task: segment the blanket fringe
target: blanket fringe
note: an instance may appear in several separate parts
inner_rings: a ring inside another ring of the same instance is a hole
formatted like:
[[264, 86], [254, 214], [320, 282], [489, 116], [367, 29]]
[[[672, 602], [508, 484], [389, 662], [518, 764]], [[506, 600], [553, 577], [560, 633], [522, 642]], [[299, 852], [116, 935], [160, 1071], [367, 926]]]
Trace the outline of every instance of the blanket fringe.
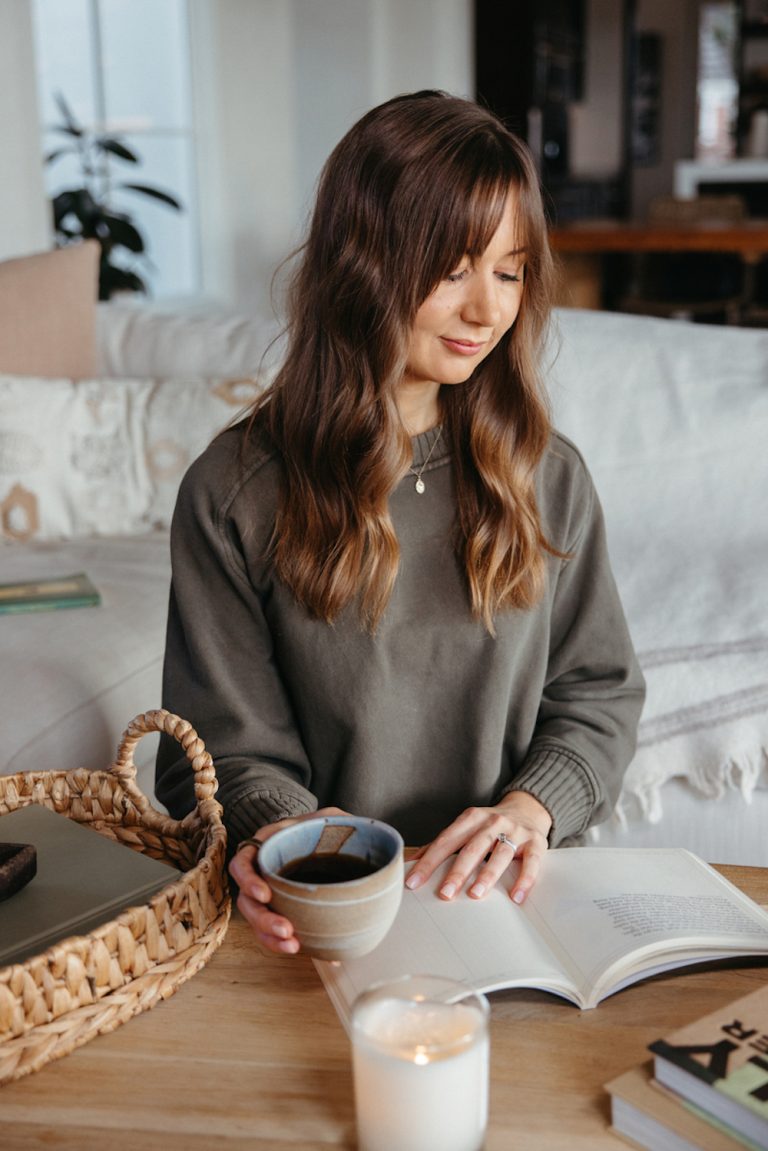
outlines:
[[612, 821], [624, 827], [632, 819], [640, 818], [657, 824], [663, 817], [663, 787], [669, 778], [684, 779], [693, 789], [705, 798], [720, 799], [727, 790], [738, 790], [748, 804], [751, 800], [753, 791], [758, 787], [768, 787], [768, 747], [761, 747], [756, 750], [735, 753], [719, 766], [710, 762], [689, 764], [685, 774], [666, 773], [661, 769], [640, 779], [633, 779], [630, 769], [612, 817]]

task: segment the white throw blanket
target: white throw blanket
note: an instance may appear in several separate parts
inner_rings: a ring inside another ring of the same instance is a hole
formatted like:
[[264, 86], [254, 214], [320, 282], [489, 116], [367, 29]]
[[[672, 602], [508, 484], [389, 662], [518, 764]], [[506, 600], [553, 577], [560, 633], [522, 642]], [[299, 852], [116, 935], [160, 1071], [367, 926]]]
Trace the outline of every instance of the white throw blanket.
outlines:
[[674, 775], [684, 777], [703, 794], [718, 796], [727, 787], [738, 787], [747, 799], [755, 787], [768, 787], [768, 332], [688, 324], [680, 322], [562, 310], [558, 316], [560, 349], [550, 375], [555, 424], [580, 447], [592, 472], [604, 507], [613, 566], [649, 691], [640, 729], [638, 752], [627, 773], [617, 815], [620, 820], [637, 811], [653, 821], [662, 817], [662, 784]]

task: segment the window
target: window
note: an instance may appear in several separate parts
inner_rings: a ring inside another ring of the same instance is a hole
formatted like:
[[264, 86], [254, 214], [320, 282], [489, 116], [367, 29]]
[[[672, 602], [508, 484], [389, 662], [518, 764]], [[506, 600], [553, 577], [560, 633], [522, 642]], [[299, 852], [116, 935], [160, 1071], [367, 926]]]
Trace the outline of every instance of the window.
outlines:
[[[34, 11], [42, 151], [46, 154], [61, 146], [65, 138], [50, 127], [63, 121], [54, 96], [61, 92], [78, 122], [86, 128], [115, 135], [142, 161], [133, 165], [108, 156], [98, 177], [109, 198], [110, 208], [129, 214], [145, 240], [146, 257], [138, 257], [136, 269], [157, 300], [195, 295], [200, 290], [200, 262], [190, 67], [188, 0], [34, 0]], [[46, 166], [47, 190], [52, 197], [65, 187], [83, 183], [77, 157], [66, 155]], [[180, 213], [160, 202], [118, 187], [121, 182], [144, 183], [170, 193], [184, 205]]]
[[709, 2], [702, 4], [699, 15], [699, 58], [697, 92], [698, 114], [696, 137], [696, 158], [700, 160], [724, 161], [733, 157], [735, 150], [736, 120], [739, 91], [735, 57], [738, 34], [739, 15], [735, 2]]

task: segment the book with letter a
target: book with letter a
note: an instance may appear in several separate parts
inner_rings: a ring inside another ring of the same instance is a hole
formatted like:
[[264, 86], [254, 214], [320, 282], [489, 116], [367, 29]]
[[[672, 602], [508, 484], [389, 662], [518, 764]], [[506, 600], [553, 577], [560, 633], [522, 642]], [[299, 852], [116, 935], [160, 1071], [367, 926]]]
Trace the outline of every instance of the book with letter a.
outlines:
[[593, 1008], [606, 997], [643, 978], [696, 963], [750, 956], [768, 957], [768, 913], [694, 854], [683, 849], [577, 848], [552, 849], [545, 855], [538, 880], [522, 907], [513, 903], [507, 894], [513, 878], [512, 868], [482, 901], [462, 894], [447, 902], [436, 895], [450, 860], [420, 890], [405, 890], [396, 921], [385, 939], [369, 955], [335, 964], [316, 960], [317, 968], [342, 1020], [348, 1025], [351, 1003], [369, 984], [423, 971], [464, 981], [481, 991], [520, 988], [540, 989], [563, 997], [581, 1008]]
[[756, 990], [692, 1022], [651, 1044], [650, 1049], [654, 1054], [654, 1073], [658, 1081], [698, 1107], [721, 1120], [762, 1147], [768, 1148], [768, 972], [765, 982]]
[[619, 1075], [606, 1085], [611, 1101], [611, 1126], [617, 1133], [631, 1141], [632, 1145], [654, 1151], [666, 1150], [689, 1151], [761, 1151], [761, 1145], [742, 1137], [738, 1133], [661, 1086], [652, 1078], [652, 1064], [647, 1063]]

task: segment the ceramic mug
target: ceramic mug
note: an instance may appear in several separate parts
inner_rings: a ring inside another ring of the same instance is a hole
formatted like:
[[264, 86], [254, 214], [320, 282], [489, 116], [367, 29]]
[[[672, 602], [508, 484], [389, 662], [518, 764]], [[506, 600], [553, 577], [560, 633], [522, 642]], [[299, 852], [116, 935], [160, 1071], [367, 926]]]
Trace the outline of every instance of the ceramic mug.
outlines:
[[404, 845], [401, 835], [388, 824], [369, 818], [341, 815], [302, 820], [273, 834], [258, 848], [257, 867], [272, 890], [271, 908], [291, 921], [304, 953], [317, 959], [334, 960], [353, 958], [368, 953], [384, 938], [398, 912], [404, 884]]

